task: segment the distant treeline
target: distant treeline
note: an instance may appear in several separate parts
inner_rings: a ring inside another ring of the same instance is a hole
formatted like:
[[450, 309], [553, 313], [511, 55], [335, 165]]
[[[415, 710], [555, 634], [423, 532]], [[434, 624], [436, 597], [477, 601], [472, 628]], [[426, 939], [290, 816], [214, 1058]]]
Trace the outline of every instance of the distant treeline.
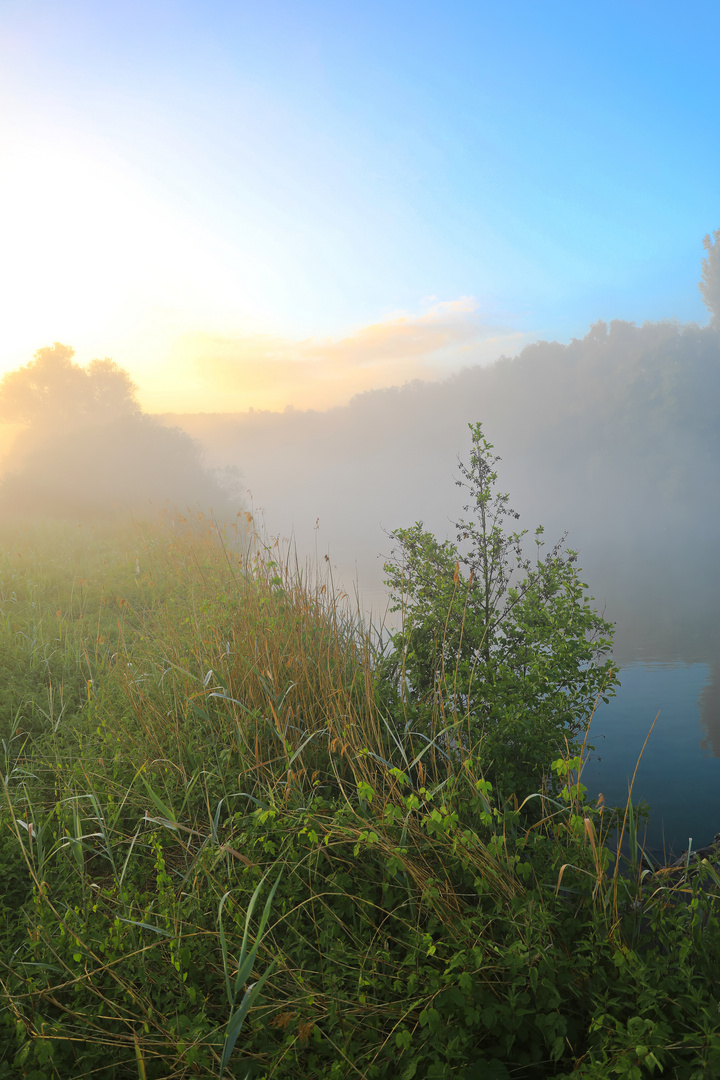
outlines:
[[545, 525], [550, 539], [567, 530], [570, 545], [578, 548], [592, 588], [614, 608], [633, 594], [641, 608], [624, 620], [628, 633], [640, 633], [639, 620], [656, 634], [698, 634], [694, 610], [719, 598], [714, 567], [720, 532], [718, 481], [720, 466], [720, 328], [667, 321], [639, 326], [624, 321], [596, 322], [582, 340], [537, 343], [490, 366], [468, 368], [439, 383], [416, 383], [357, 395], [347, 406], [326, 410], [164, 416], [164, 422], [180, 425], [205, 445], [211, 461], [240, 465], [255, 501], [267, 509], [270, 530], [293, 530], [305, 550], [317, 516], [334, 560], [350, 574], [356, 566], [361, 588], [378, 589], [382, 575], [380, 553], [388, 553], [385, 531], [422, 519], [437, 532], [450, 534], [461, 506], [452, 481], [469, 441], [465, 425], [479, 419], [502, 459], [500, 480], [521, 513], [521, 526]]

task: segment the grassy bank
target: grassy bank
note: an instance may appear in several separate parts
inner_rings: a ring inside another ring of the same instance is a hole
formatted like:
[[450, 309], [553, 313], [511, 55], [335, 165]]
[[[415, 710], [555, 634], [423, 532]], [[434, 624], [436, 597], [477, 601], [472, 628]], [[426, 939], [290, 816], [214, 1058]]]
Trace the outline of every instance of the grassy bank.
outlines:
[[[403, 682], [390, 694], [378, 642], [328, 587], [289, 569], [278, 547], [246, 552], [241, 535], [223, 537], [206, 522], [168, 519], [151, 527], [17, 526], [4, 530], [0, 552], [0, 875], [0, 994], [0, 1077], [105, 1077], [439, 1078], [710, 1077], [720, 1072], [720, 941], [717, 870], [706, 862], [693, 873], [650, 872], [640, 856], [632, 806], [623, 818], [584, 801], [574, 744], [533, 787], [509, 792], [483, 766], [482, 747], [442, 693], [420, 716]], [[630, 859], [619, 866], [603, 841], [619, 823], [629, 837]]]

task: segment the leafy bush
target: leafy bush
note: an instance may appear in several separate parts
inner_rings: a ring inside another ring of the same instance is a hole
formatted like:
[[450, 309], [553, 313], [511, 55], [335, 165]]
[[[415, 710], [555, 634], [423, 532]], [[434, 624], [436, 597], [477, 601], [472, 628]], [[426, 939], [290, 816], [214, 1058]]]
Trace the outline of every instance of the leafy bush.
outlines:
[[509, 506], [509, 496], [496, 491], [495, 457], [480, 424], [470, 425], [473, 440], [469, 467], [461, 464], [461, 485], [469, 495], [464, 518], [457, 523], [457, 542], [440, 542], [419, 523], [391, 534], [398, 545], [385, 569], [395, 612], [401, 612], [402, 628], [392, 636], [393, 651], [384, 666], [385, 684], [395, 688], [404, 710], [428, 729], [434, 724], [453, 727], [453, 741], [481, 758], [485, 773], [506, 792], [525, 793], [549, 777], [549, 765], [585, 728], [600, 695], [610, 695], [618, 681], [609, 657], [613, 627], [594, 610], [579, 575], [576, 554], [559, 543], [544, 554], [543, 528], [536, 529], [534, 561], [523, 553], [524, 532], [507, 532], [506, 523], [519, 517]]

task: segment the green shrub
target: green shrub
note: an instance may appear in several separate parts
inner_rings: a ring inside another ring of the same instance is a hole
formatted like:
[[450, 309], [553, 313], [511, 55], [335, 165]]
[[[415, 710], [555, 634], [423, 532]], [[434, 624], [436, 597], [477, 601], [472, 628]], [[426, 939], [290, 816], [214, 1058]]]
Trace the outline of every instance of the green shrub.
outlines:
[[585, 730], [599, 696], [611, 694], [618, 681], [609, 656], [613, 627], [594, 611], [576, 565], [576, 554], [559, 544], [544, 554], [541, 528], [535, 532], [535, 560], [524, 556], [522, 544], [525, 533], [507, 532], [506, 521], [519, 517], [508, 505], [509, 496], [495, 491], [497, 459], [478, 424], [471, 425], [472, 449], [469, 468], [461, 465], [461, 486], [468, 492], [467, 515], [457, 523], [458, 542], [439, 541], [419, 524], [391, 533], [397, 546], [385, 568], [394, 611], [402, 614], [402, 628], [392, 636], [392, 652], [382, 668], [384, 686], [395, 694], [408, 721], [427, 729], [453, 726], [450, 744], [481, 757], [484, 772], [506, 793], [524, 794], [551, 779], [549, 764]]

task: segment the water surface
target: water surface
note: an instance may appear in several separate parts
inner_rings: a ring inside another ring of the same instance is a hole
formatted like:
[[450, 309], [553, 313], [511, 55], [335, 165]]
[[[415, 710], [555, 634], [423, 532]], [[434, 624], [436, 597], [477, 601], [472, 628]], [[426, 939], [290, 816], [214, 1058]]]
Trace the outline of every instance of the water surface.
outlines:
[[645, 800], [651, 807], [647, 838], [650, 849], [678, 853], [687, 848], [690, 837], [694, 848], [708, 844], [720, 829], [720, 705], [717, 676], [718, 664], [696, 661], [686, 662], [639, 659], [626, 662], [620, 671], [621, 685], [615, 699], [598, 707], [590, 728], [589, 742], [595, 746], [581, 777], [591, 798], [602, 791], [607, 805], [625, 804], [631, 779], [650, 728], [656, 722], [639, 763], [633, 789], [633, 801]]

